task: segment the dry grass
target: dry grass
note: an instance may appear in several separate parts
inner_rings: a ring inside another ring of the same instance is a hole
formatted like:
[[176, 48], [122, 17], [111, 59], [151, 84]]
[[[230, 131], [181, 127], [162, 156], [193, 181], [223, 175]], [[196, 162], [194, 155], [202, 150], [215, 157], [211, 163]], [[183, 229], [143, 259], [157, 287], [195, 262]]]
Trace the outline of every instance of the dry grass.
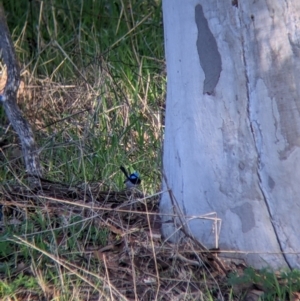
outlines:
[[[221, 280], [225, 275], [216, 262], [217, 258], [209, 252], [203, 252], [196, 241], [188, 238], [180, 244], [174, 245], [163, 240], [160, 233], [160, 220], [158, 212], [158, 205], [159, 195], [145, 197], [138, 191], [129, 191], [117, 192], [101, 190], [101, 185], [92, 186], [88, 185], [72, 187], [43, 180], [43, 189], [31, 190], [22, 185], [6, 186], [2, 188], [0, 197], [5, 207], [5, 225], [20, 225], [39, 211], [43, 215], [43, 220], [52, 221], [44, 230], [36, 224], [33, 232], [20, 235], [14, 235], [9, 239], [15, 244], [27, 247], [38, 254], [39, 260], [32, 259], [28, 261], [22, 256], [22, 272], [38, 278], [39, 287], [35, 291], [17, 293], [16, 297], [37, 299], [42, 297], [51, 300], [55, 298], [61, 299], [64, 295], [63, 288], [58, 286], [53, 280], [47, 280], [47, 275], [52, 270], [63, 277], [67, 274], [72, 275], [65, 285], [70, 294], [75, 295], [68, 300], [207, 300], [209, 295], [222, 296], [228, 294], [228, 288], [220, 288], [217, 282]], [[70, 250], [68, 242], [73, 236], [71, 229], [74, 225], [76, 215], [81, 217], [78, 223], [80, 230], [83, 234], [93, 225], [98, 230], [106, 233], [105, 243], [100, 241], [95, 242], [88, 234], [76, 238], [77, 250]], [[38, 242], [38, 236], [43, 234], [45, 242], [44, 249]], [[42, 265], [47, 262], [48, 269], [47, 273]], [[56, 234], [46, 236], [46, 232]], [[75, 285], [80, 279], [80, 285]]]

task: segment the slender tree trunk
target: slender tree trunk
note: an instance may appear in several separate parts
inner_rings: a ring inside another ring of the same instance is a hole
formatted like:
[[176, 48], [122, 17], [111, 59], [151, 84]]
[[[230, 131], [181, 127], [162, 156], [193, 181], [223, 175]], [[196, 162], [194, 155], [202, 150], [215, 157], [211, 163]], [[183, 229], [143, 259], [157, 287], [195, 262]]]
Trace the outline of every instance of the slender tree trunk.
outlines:
[[13, 45], [6, 22], [3, 6], [0, 3], [0, 48], [2, 52], [2, 58], [7, 68], [7, 82], [3, 93], [0, 97], [1, 102], [4, 107], [7, 116], [13, 127], [17, 133], [20, 139], [27, 172], [30, 176], [41, 177], [42, 171], [39, 160], [39, 156], [36, 147], [32, 130], [28, 122], [24, 119], [16, 101], [20, 80], [20, 73]]
[[[299, 77], [300, 65], [300, 38], [299, 34], [300, 2], [291, 0], [231, 1], [163, 0], [163, 6], [168, 83], [167, 90], [166, 125], [164, 148], [164, 189], [170, 188], [194, 236], [209, 248], [215, 246], [215, 234], [212, 221], [208, 219], [188, 218], [216, 212], [222, 223], [218, 246], [223, 250], [245, 251], [241, 255], [249, 265], [260, 268], [264, 266], [279, 267], [300, 267], [300, 242], [298, 231], [300, 224], [300, 85]], [[170, 223], [170, 217], [164, 216], [164, 235], [174, 240], [178, 239], [176, 222]], [[170, 193], [164, 193], [161, 202], [162, 214], [174, 213]]]

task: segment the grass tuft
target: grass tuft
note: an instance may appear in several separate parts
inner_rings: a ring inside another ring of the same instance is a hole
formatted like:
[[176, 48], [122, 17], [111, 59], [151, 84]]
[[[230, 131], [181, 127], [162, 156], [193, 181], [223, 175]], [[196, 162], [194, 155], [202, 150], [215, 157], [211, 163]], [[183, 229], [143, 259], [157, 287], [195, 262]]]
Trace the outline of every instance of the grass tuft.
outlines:
[[[143, 176], [144, 188], [153, 193], [160, 189], [161, 145], [165, 90], [165, 78], [163, 54], [162, 21], [161, 1], [83, 1], [79, 3], [66, 0], [20, 3], [4, 2], [17, 53], [22, 66], [22, 82], [19, 95], [19, 106], [34, 127], [46, 178], [71, 183], [78, 181], [101, 181], [118, 190], [124, 185], [122, 175], [119, 171], [119, 166], [124, 165], [140, 172]], [[1, 166], [6, 170], [1, 179], [16, 178], [15, 171], [18, 168], [18, 175], [22, 178], [22, 163], [17, 141], [9, 128], [2, 128], [7, 140], [14, 144], [4, 148], [4, 161]]]

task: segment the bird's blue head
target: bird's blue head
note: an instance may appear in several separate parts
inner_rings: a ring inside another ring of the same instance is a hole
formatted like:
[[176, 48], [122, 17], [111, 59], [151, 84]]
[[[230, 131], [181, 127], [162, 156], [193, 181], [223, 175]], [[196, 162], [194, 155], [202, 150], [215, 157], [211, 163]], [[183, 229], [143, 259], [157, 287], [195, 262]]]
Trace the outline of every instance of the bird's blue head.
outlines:
[[140, 178], [140, 177], [139, 173], [135, 171], [136, 172], [134, 172], [129, 176], [130, 180], [135, 180]]
[[125, 183], [128, 189], [129, 188], [134, 187], [142, 183], [141, 182], [140, 176], [138, 172], [135, 172], [131, 174], [125, 182]]

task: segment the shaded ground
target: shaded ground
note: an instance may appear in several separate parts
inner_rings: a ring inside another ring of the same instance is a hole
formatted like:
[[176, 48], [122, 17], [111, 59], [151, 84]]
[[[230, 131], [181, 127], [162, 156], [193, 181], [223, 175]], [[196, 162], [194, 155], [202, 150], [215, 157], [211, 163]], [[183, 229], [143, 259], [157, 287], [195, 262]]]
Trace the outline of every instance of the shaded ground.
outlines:
[[[101, 190], [101, 185], [78, 185], [72, 187], [44, 180], [39, 188], [31, 190], [22, 185], [6, 186], [1, 188], [0, 197], [1, 201], [4, 205], [4, 217], [2, 225], [2, 232], [10, 225], [22, 224], [25, 219], [34, 214], [43, 214], [45, 219], [52, 221], [52, 225], [48, 225], [48, 229], [53, 233], [59, 230], [56, 235], [50, 235], [54, 248], [42, 248], [29, 236], [23, 235], [13, 238], [16, 242], [38, 251], [39, 256], [44, 255], [54, 265], [58, 265], [67, 273], [73, 273], [75, 277], [84, 281], [78, 289], [81, 300], [137, 300], [206, 300], [207, 294], [217, 297], [228, 293], [228, 287], [222, 288], [218, 284], [226, 275], [226, 268], [213, 253], [207, 252], [195, 241], [187, 237], [184, 242], [176, 246], [163, 241], [160, 232], [160, 219], [158, 213], [158, 196], [145, 197], [138, 191], [129, 191], [117, 192]], [[73, 234], [72, 228], [77, 221], [73, 217], [79, 217], [78, 222], [81, 226], [79, 231], [83, 232], [80, 238], [76, 237], [77, 243], [80, 247], [76, 250], [70, 250], [68, 241]], [[88, 228], [82, 221], [90, 221], [98, 232], [105, 233], [106, 237], [101, 243], [92, 241], [92, 237], [85, 233]], [[44, 292], [30, 292], [31, 298], [36, 297], [54, 298], [58, 293], [50, 279]], [[34, 274], [38, 271], [34, 269], [28, 257], [24, 262], [22, 273]], [[23, 292], [18, 295], [24, 298], [29, 292]], [[36, 237], [41, 230], [36, 224]], [[2, 273], [1, 278], [8, 276]]]
[[[275, 274], [267, 271], [260, 272], [247, 268], [239, 261], [220, 259], [218, 250], [209, 251], [197, 241], [191, 238], [182, 224], [182, 230], [184, 238], [181, 243], [175, 245], [165, 241], [160, 234], [161, 225], [158, 211], [159, 195], [145, 197], [139, 190], [123, 191], [104, 191], [102, 183], [91, 184], [65, 185], [42, 179], [41, 186], [30, 189], [24, 184], [6, 184], [0, 188], [0, 201], [3, 215], [0, 225], [0, 300], [179, 300], [225, 300], [290, 300], [295, 301], [299, 300], [299, 272]], [[237, 273], [235, 277], [229, 276], [233, 272]]]

